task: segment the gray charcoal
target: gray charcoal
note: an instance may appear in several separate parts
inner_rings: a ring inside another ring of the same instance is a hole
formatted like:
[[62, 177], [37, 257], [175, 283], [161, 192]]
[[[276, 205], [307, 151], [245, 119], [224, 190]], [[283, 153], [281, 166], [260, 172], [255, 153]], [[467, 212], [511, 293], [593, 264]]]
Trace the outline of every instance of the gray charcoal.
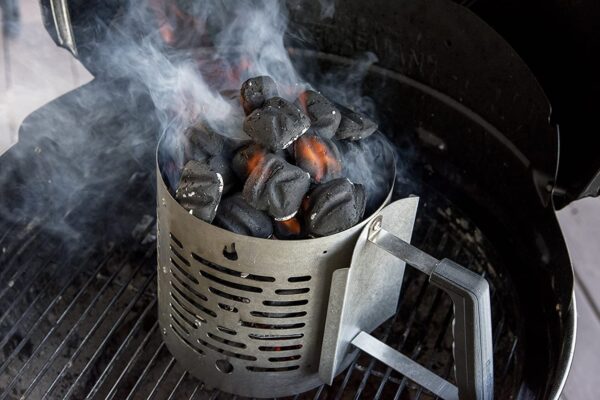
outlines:
[[187, 163], [184, 167], [175, 196], [179, 203], [192, 215], [200, 219], [210, 223], [214, 219], [223, 191], [223, 179], [220, 174], [210, 169], [210, 167], [203, 162], [192, 160]]
[[283, 220], [293, 217], [297, 212], [310, 185], [310, 177], [305, 171], [272, 154], [268, 154], [260, 165], [252, 171], [245, 183], [243, 191], [243, 196], [249, 204], [258, 209], [264, 211], [277, 220]]
[[245, 133], [260, 144], [273, 151], [285, 149], [308, 130], [310, 126], [310, 119], [295, 105], [279, 97], [275, 97], [267, 100], [263, 106], [255, 110], [245, 119], [243, 127]]
[[221, 204], [214, 220], [214, 224], [222, 228], [238, 234], [262, 238], [268, 238], [272, 236], [273, 232], [273, 227], [270, 217], [265, 213], [254, 208], [246, 202], [240, 193], [238, 193], [230, 197], [224, 199]]
[[363, 114], [341, 106], [338, 106], [342, 115], [341, 121], [335, 135], [336, 139], [358, 140], [363, 139], [371, 135], [377, 130], [378, 126], [375, 122]]
[[186, 129], [185, 134], [191, 148], [187, 153], [190, 154], [201, 152], [212, 156], [221, 154], [224, 148], [225, 138], [206, 122], [200, 122]]
[[311, 129], [320, 136], [329, 139], [333, 138], [340, 124], [342, 117], [341, 113], [332, 102], [331, 102], [320, 93], [312, 90], [307, 90], [300, 95], [297, 102], [310, 119], [311, 121]]
[[338, 178], [342, 177], [342, 166], [340, 153], [335, 143], [331, 140], [323, 138], [311, 133], [307, 133], [298, 139], [294, 144], [294, 157], [296, 165], [309, 173], [313, 182], [322, 183]]
[[273, 79], [268, 76], [258, 76], [247, 80], [243, 83], [240, 92], [242, 106], [247, 116], [249, 114], [256, 109], [262, 107], [267, 99], [277, 96], [278, 94], [277, 86]]
[[230, 164], [224, 157], [220, 156], [213, 156], [208, 162], [209, 167], [214, 171], [219, 173], [222, 177], [224, 186], [223, 190], [223, 194], [227, 194], [236, 186], [237, 180], [235, 175], [230, 166]]
[[334, 234], [350, 228], [360, 222], [364, 214], [366, 201], [364, 187], [359, 184], [354, 184], [345, 178], [340, 178], [317, 186], [309, 195], [305, 212], [305, 220], [309, 234], [316, 236], [325, 236]]
[[267, 154], [267, 150], [263, 147], [257, 144], [250, 144], [243, 147], [236, 152], [232, 159], [231, 166], [234, 172], [240, 180], [245, 181], [255, 167], [261, 163]]

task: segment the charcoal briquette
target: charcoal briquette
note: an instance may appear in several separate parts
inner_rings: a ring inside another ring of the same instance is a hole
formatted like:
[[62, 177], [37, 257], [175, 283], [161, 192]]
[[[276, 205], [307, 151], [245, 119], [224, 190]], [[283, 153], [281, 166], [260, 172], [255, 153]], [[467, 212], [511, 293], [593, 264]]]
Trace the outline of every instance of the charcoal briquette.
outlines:
[[340, 111], [342, 115], [340, 123], [335, 135], [336, 139], [358, 140], [363, 139], [371, 135], [377, 130], [378, 126], [375, 122], [362, 113], [351, 110], [345, 107], [339, 106]]
[[323, 183], [342, 176], [342, 172], [341, 155], [335, 143], [331, 140], [323, 138], [311, 133], [307, 133], [299, 138], [294, 144], [294, 154], [295, 164], [299, 167], [308, 172], [314, 182], [319, 183]]
[[231, 164], [233, 170], [240, 180], [245, 181], [254, 168], [262, 162], [268, 151], [263, 147], [257, 144], [253, 143], [240, 148], [233, 157]]
[[310, 126], [310, 119], [295, 105], [279, 97], [274, 97], [265, 101], [265, 104], [261, 107], [256, 109], [245, 119], [243, 127], [245, 133], [260, 144], [273, 151], [285, 149], [308, 130]]
[[210, 223], [214, 219], [224, 188], [223, 178], [219, 173], [214, 171], [207, 165], [204, 162], [193, 160], [186, 163], [182, 172], [180, 180], [175, 196], [179, 203], [192, 215], [200, 219]]
[[223, 157], [219, 155], [209, 158], [208, 165], [212, 171], [219, 173], [222, 177], [224, 186], [223, 190], [223, 194], [229, 193], [235, 186], [237, 182], [237, 179], [235, 175], [230, 166], [230, 163]]
[[238, 193], [226, 198], [222, 201], [214, 220], [214, 224], [222, 228], [238, 234], [262, 238], [268, 238], [272, 236], [273, 232], [273, 225], [270, 217], [265, 213], [256, 209], [246, 202], [240, 193]]
[[320, 93], [312, 90], [306, 90], [298, 98], [297, 103], [311, 120], [311, 129], [320, 136], [329, 139], [333, 138], [340, 124], [342, 116], [337, 107]]
[[261, 164], [252, 171], [245, 183], [243, 191], [243, 196], [249, 204], [258, 209], [264, 211], [277, 220], [289, 219], [296, 214], [310, 185], [310, 178], [309, 174], [296, 166], [290, 164], [283, 159], [272, 154], [267, 154]]
[[242, 106], [246, 115], [250, 114], [251, 112], [260, 107], [262, 107], [266, 100], [270, 98], [278, 95], [277, 84], [268, 76], [258, 76], [247, 80], [243, 83], [240, 92]]
[[304, 215], [308, 232], [314, 236], [325, 236], [334, 234], [350, 228], [360, 222], [365, 212], [366, 199], [364, 187], [359, 184], [354, 184], [344, 177], [339, 179], [333, 180], [318, 186], [309, 194]]
[[201, 121], [192, 126], [187, 128], [185, 132], [185, 135], [191, 147], [188, 151], [188, 154], [200, 151], [201, 152], [212, 156], [221, 154], [223, 150], [225, 141], [224, 137], [207, 122], [205, 121]]

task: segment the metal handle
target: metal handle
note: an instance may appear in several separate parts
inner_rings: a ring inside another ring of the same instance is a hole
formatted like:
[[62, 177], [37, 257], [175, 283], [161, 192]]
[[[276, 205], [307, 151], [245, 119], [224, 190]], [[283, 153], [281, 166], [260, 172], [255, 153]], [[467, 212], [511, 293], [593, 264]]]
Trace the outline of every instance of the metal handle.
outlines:
[[[493, 359], [490, 298], [488, 283], [486, 279], [448, 259], [438, 260], [383, 229], [382, 224], [382, 217], [378, 216], [371, 224], [368, 239], [372, 243], [430, 276], [430, 282], [444, 291], [450, 296], [454, 304], [454, 356], [456, 369], [455, 373], [458, 390], [458, 397], [462, 400], [491, 400], [493, 396]], [[431, 372], [430, 375], [418, 375], [424, 377], [423, 382], [416, 382], [435, 392], [439, 384], [432, 376], [441, 379]], [[351, 343], [362, 349], [370, 340], [361, 334]], [[405, 356], [397, 352], [393, 358], [396, 363], [400, 362], [406, 364]], [[445, 393], [453, 398], [451, 389]], [[370, 343], [369, 350], [377, 347]], [[406, 371], [410, 368], [403, 368], [400, 372]], [[386, 363], [393, 368], [392, 363]]]

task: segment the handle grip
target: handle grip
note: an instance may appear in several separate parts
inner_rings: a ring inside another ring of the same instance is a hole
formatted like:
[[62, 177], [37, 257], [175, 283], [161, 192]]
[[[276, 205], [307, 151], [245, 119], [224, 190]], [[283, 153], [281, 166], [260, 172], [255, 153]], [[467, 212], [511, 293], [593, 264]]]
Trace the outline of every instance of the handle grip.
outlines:
[[451, 298], [454, 304], [454, 315], [455, 319], [453, 328], [454, 340], [454, 357], [456, 369], [455, 373], [460, 400], [491, 400], [493, 396], [493, 363], [491, 317], [491, 309], [488, 283], [484, 278], [448, 259], [442, 259], [434, 270], [430, 278], [430, 282], [445, 291]]
[[448, 259], [438, 260], [383, 229], [380, 215], [371, 222], [368, 240], [372, 243], [430, 276], [430, 282], [448, 294], [454, 303], [454, 324], [453, 328], [454, 346], [455, 372], [459, 398], [463, 400], [493, 400], [493, 358], [490, 297], [488, 283], [485, 278]]

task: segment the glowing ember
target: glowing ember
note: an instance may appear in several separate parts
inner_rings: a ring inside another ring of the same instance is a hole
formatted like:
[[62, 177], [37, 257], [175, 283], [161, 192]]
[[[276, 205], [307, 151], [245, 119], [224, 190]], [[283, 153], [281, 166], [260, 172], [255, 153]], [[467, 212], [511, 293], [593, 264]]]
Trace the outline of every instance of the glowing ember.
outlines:
[[319, 137], [313, 134], [306, 134], [299, 138], [296, 142], [294, 147], [296, 164], [309, 173], [311, 177], [317, 184], [341, 177], [342, 169], [339, 152], [334, 142]]

